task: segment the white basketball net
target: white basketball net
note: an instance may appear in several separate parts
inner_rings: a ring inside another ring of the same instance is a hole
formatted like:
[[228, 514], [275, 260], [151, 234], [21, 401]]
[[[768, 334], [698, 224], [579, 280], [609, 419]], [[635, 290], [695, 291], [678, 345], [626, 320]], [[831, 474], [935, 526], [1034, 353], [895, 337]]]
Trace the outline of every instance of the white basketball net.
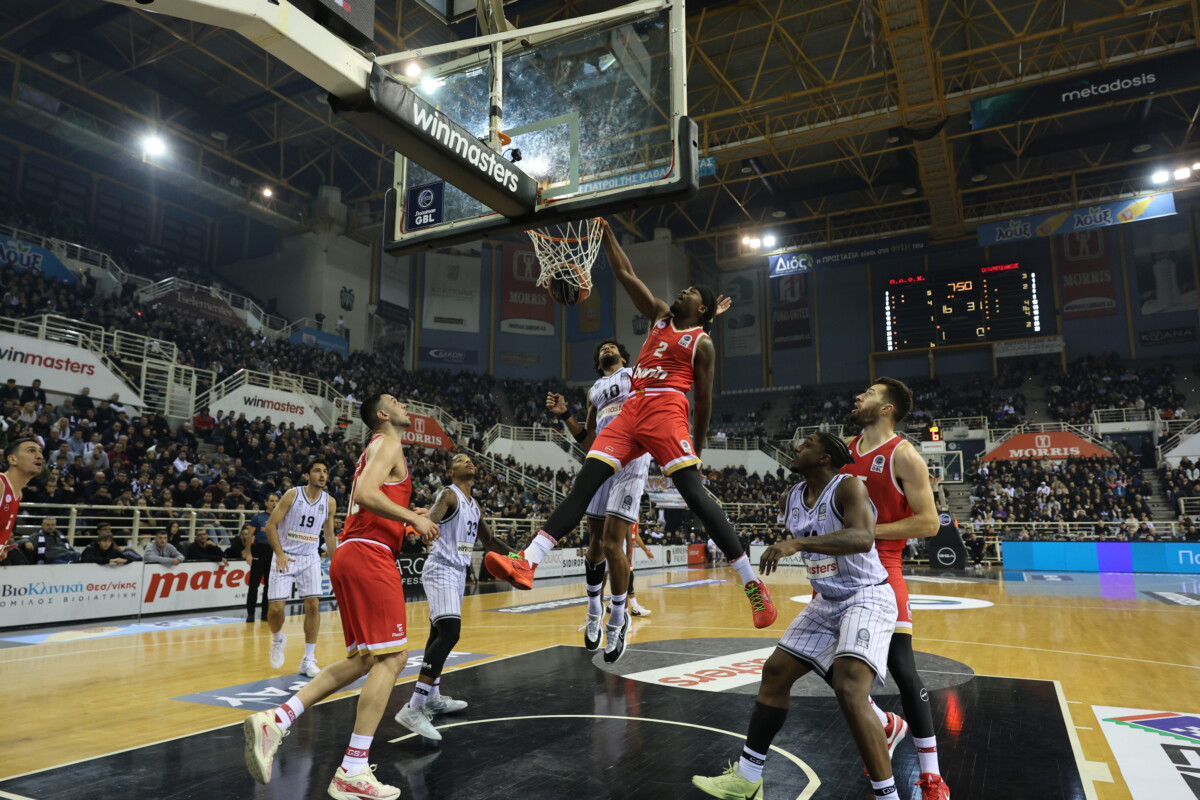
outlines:
[[537, 285], [545, 288], [553, 278], [561, 279], [580, 289], [592, 290], [591, 270], [602, 245], [601, 232], [602, 220], [597, 217], [526, 231], [534, 246], [541, 270]]

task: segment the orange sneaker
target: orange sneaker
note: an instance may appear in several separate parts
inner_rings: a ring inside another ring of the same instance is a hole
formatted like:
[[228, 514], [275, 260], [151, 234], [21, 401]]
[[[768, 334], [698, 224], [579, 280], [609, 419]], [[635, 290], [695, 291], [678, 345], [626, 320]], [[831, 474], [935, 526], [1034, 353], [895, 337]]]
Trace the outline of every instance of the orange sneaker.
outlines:
[[758, 629], [770, 627], [777, 619], [777, 610], [770, 597], [769, 591], [762, 581], [758, 580], [745, 585], [744, 590], [751, 603], [754, 625]]
[[928, 773], [921, 773], [920, 779], [915, 785], [919, 787], [921, 792], [921, 800], [949, 800], [950, 796], [950, 790], [939, 775]]
[[503, 556], [494, 552], [485, 553], [484, 563], [489, 573], [495, 577], [509, 583], [518, 589], [527, 590], [532, 588], [534, 572], [536, 567], [528, 562], [524, 556], [524, 551]]

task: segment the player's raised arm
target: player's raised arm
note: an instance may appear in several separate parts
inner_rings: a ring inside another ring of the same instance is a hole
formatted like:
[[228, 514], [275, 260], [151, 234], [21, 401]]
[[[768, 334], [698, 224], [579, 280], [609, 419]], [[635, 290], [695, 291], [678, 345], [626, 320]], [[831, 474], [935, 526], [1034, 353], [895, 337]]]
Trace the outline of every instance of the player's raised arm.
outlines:
[[632, 265], [620, 245], [610, 225], [604, 223], [603, 228], [602, 239], [609, 261], [617, 278], [625, 289], [639, 313], [654, 322], [670, 313], [670, 308], [666, 302], [654, 296], [649, 289], [634, 273]]
[[931, 537], [937, 533], [940, 527], [938, 517], [937, 507], [928, 477], [928, 467], [922, 456], [910, 442], [904, 441], [895, 449], [893, 461], [894, 474], [899, 481], [913, 515], [896, 521], [877, 525], [875, 532], [876, 538], [888, 540]]
[[695, 453], [699, 457], [705, 445], [710, 422], [712, 399], [712, 388], [715, 360], [715, 349], [709, 336], [700, 336], [696, 346], [694, 365], [694, 399], [692, 415], [692, 436]]

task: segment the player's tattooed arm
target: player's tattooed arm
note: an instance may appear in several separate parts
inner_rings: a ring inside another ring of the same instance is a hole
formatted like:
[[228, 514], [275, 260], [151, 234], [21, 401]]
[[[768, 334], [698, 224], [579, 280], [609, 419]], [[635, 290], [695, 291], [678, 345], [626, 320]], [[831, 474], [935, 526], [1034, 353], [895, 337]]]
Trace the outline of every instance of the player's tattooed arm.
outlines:
[[428, 513], [428, 517], [435, 523], [439, 523], [450, 513], [457, 508], [457, 495], [446, 486], [440, 492]]
[[604, 223], [603, 228], [602, 239], [608, 259], [617, 278], [625, 289], [638, 312], [652, 321], [659, 320], [670, 313], [670, 307], [664, 300], [655, 297], [649, 289], [635, 274], [631, 263], [621, 247], [610, 225]]
[[508, 543], [496, 537], [485, 519], [481, 517], [479, 522], [478, 535], [478, 541], [483, 545], [485, 550], [504, 555], [509, 554], [512, 550]]

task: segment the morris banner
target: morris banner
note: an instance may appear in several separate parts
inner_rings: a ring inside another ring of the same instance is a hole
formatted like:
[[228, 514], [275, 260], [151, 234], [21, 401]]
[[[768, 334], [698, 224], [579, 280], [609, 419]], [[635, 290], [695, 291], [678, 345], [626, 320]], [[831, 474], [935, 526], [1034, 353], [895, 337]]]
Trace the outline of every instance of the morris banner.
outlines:
[[536, 284], [541, 269], [531, 246], [507, 243], [501, 249], [501, 301], [499, 331], [507, 333], [548, 336], [554, 335], [555, 310], [548, 292]]
[[1089, 442], [1076, 434], [1064, 431], [1041, 433], [1019, 433], [1003, 443], [984, 456], [983, 461], [1035, 459], [1039, 460], [1058, 460], [1083, 457], [1114, 457], [1114, 454]]

